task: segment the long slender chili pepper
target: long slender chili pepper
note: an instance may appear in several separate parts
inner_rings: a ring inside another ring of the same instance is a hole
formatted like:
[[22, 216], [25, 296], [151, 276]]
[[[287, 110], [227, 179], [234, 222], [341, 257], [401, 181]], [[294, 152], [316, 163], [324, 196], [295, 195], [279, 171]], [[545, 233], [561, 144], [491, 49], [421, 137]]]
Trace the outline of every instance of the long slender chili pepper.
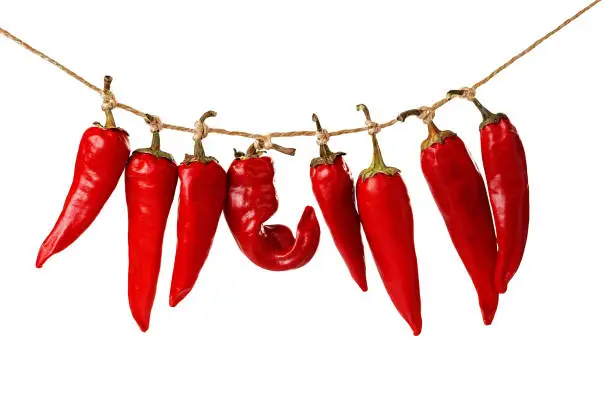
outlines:
[[493, 211], [497, 235], [498, 253], [495, 271], [495, 284], [499, 293], [505, 293], [509, 282], [518, 270], [523, 256], [527, 241], [529, 222], [529, 186], [525, 153], [524, 147], [516, 129], [505, 114], [500, 113], [494, 114], [485, 108], [477, 99], [472, 100], [482, 114], [483, 120], [480, 125], [481, 149], [485, 175], [487, 180], [489, 197]]
[[[310, 177], [313, 191], [336, 246], [344, 260], [354, 280], [363, 291], [367, 291], [366, 270], [364, 256], [364, 249], [362, 241], [360, 219], [356, 209], [354, 183], [349, 169], [342, 157], [343, 153], [333, 153], [325, 142], [320, 147], [320, 157], [316, 158], [311, 161]], [[317, 116], [313, 113], [313, 120], [316, 124], [318, 133], [323, 131]]]
[[295, 238], [289, 228], [283, 225], [262, 225], [277, 211], [278, 203], [273, 182], [274, 172], [272, 160], [268, 156], [260, 157], [261, 153], [251, 145], [246, 154], [238, 152], [228, 171], [228, 195], [224, 211], [228, 225], [241, 251], [254, 263], [262, 268], [273, 271], [283, 271], [302, 267], [312, 259], [318, 246], [320, 235], [320, 230], [314, 209], [310, 206], [306, 207], [298, 224]]
[[[35, 266], [40, 269], [46, 261], [53, 255], [63, 250], [73, 243], [94, 221], [117, 185], [130, 153], [128, 135], [126, 131], [116, 127], [111, 111], [107, 109], [105, 126], [96, 123], [85, 131], [81, 139], [75, 165], [73, 180], [61, 213], [51, 232], [45, 240], [39, 250]], [[111, 77], [105, 77], [105, 89], [110, 89]]]
[[[375, 133], [372, 133], [373, 157], [371, 165], [360, 173], [356, 190], [358, 208], [365, 234], [377, 267], [389, 296], [400, 314], [410, 325], [415, 335], [420, 334], [422, 326], [420, 293], [417, 260], [414, 243], [414, 230], [413, 215], [407, 190], [398, 169], [386, 166], [383, 160]], [[369, 123], [372, 123], [366, 105], [358, 105], [358, 109], [363, 110]]]
[[[203, 149], [202, 140], [195, 140], [194, 155], [186, 155], [185, 159], [178, 169], [178, 173], [180, 181], [180, 190], [178, 210], [177, 245], [176, 254], [169, 299], [170, 305], [174, 307], [191, 291], [208, 256], [225, 202], [226, 196], [226, 174], [215, 158], [206, 156]], [[217, 116], [214, 111], [208, 111], [199, 119], [203, 123], [207, 117]]]
[[159, 132], [154, 132], [151, 148], [136, 150], [129, 159], [126, 170], [126, 198], [128, 210], [128, 232], [129, 254], [128, 294], [131, 311], [134, 318], [142, 331], [148, 331], [151, 310], [155, 296], [161, 261], [163, 238], [169, 212], [173, 201], [178, 177], [176, 165], [171, 155], [160, 150]]
[[451, 131], [440, 131], [431, 121], [428, 125], [429, 137], [421, 144], [421, 166], [435, 201], [444, 219], [452, 241], [472, 280], [478, 294], [484, 324], [488, 325], [492, 323], [498, 304], [498, 294], [494, 284], [494, 273], [497, 249], [495, 233], [484, 182], [461, 139]]

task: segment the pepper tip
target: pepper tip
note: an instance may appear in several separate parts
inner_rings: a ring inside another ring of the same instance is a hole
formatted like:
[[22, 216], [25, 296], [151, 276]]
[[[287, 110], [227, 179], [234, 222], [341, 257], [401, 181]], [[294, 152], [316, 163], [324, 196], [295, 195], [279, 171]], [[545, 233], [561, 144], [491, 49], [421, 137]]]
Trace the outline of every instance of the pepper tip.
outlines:
[[353, 279], [358, 286], [361, 290], [364, 293], [368, 291], [368, 285], [365, 276], [363, 277], [353, 276]]
[[147, 322], [137, 322], [138, 325], [140, 329], [143, 333], [145, 333], [147, 332], [149, 327], [149, 323]]
[[143, 333], [148, 331], [149, 327], [150, 320], [150, 316], [146, 315], [143, 311], [142, 316], [140, 316], [136, 315], [141, 313], [135, 313], [133, 308], [132, 310], [132, 315], [138, 326]]
[[485, 326], [490, 326], [492, 323], [494, 319], [495, 314], [495, 310], [488, 312], [483, 311], [482, 315]]
[[191, 289], [182, 289], [184, 290], [177, 291], [174, 293], [170, 294], [169, 301], [170, 308], [171, 307], [175, 307], [190, 293]]
[[36, 263], [36, 268], [39, 269], [43, 267], [43, 266], [49, 258], [53, 255], [53, 251], [49, 251], [48, 247], [44, 244], [43, 244], [40, 249], [37, 256]]

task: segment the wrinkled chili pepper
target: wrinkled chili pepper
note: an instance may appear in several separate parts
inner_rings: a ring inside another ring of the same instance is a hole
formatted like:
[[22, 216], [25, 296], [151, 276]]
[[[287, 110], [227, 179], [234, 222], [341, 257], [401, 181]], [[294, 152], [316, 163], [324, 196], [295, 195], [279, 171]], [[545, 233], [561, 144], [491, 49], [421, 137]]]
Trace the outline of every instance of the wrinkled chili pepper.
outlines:
[[[374, 152], [371, 165], [360, 173], [357, 183], [357, 202], [363, 228], [375, 262], [389, 296], [400, 314], [411, 327], [415, 335], [419, 335], [422, 327], [421, 306], [417, 259], [414, 242], [414, 225], [410, 199], [405, 185], [398, 169], [386, 166], [382, 157], [374, 128], [371, 134]], [[363, 110], [366, 117], [368, 126], [377, 126], [371, 121], [369, 112], [365, 105], [358, 105], [358, 109]]]
[[320, 230], [314, 209], [310, 206], [306, 207], [298, 224], [296, 238], [289, 228], [283, 225], [262, 225], [277, 211], [278, 203], [273, 182], [274, 172], [272, 160], [267, 156], [260, 157], [261, 153], [252, 144], [246, 154], [238, 152], [228, 171], [228, 194], [224, 212], [229, 227], [241, 251], [254, 263], [261, 268], [273, 271], [283, 271], [302, 267], [311, 260], [317, 249], [320, 236]]
[[[494, 273], [497, 250], [495, 233], [484, 182], [461, 139], [451, 131], [440, 131], [432, 121], [428, 123], [429, 136], [421, 145], [421, 167], [435, 201], [443, 217], [453, 243], [472, 280], [478, 294], [483, 321], [487, 325], [492, 323], [498, 304], [498, 294], [494, 284]], [[406, 112], [397, 118], [402, 121], [410, 113]]]
[[529, 187], [525, 151], [518, 133], [506, 115], [500, 113], [494, 114], [487, 110], [477, 99], [472, 100], [482, 114], [483, 120], [480, 125], [481, 149], [485, 175], [487, 180], [489, 197], [493, 212], [497, 236], [498, 252], [495, 270], [495, 284], [499, 293], [505, 293], [509, 282], [517, 271], [521, 262], [526, 245], [529, 225]]
[[[51, 232], [40, 247], [35, 266], [40, 269], [46, 261], [53, 255], [63, 250], [73, 243], [94, 221], [117, 185], [130, 153], [128, 135], [124, 129], [117, 128], [111, 110], [105, 110], [106, 116], [106, 122], [104, 127], [97, 123], [85, 131], [81, 139], [77, 155], [72, 183], [64, 203], [62, 211]], [[112, 78], [107, 76], [105, 80], [105, 90], [109, 90]]]
[[[171, 285], [169, 302], [172, 307], [176, 306], [192, 289], [207, 258], [213, 241], [224, 205], [226, 196], [226, 173], [215, 158], [205, 155], [201, 139], [195, 140], [194, 155], [186, 155], [185, 159], [178, 169], [178, 173], [180, 181], [180, 191], [178, 209], [177, 244], [174, 268]], [[200, 123], [204, 126], [204, 119], [217, 115], [214, 111], [208, 111], [200, 119]]]
[[161, 261], [163, 240], [167, 219], [174, 196], [178, 177], [176, 165], [172, 156], [160, 150], [160, 142], [159, 131], [154, 131], [152, 144], [150, 148], [136, 150], [129, 159], [126, 169], [126, 198], [128, 210], [128, 233], [129, 255], [128, 296], [132, 315], [143, 332], [148, 330], [151, 311], [155, 295]]
[[[354, 183], [349, 169], [342, 157], [343, 153], [333, 153], [326, 143], [320, 143], [320, 157], [316, 158], [311, 161], [310, 177], [313, 191], [336, 246], [344, 260], [354, 280], [363, 291], [367, 291], [366, 270], [364, 256], [364, 249], [362, 241], [360, 219], [356, 209]], [[317, 116], [313, 113], [313, 120], [316, 124], [318, 133], [323, 131]]]

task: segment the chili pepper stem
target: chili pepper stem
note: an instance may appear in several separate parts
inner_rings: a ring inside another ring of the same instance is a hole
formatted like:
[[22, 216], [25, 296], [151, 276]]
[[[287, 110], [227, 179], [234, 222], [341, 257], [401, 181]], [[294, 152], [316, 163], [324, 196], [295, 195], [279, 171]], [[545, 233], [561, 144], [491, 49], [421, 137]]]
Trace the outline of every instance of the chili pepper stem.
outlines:
[[493, 113], [486, 108], [478, 99], [474, 98], [472, 101], [477, 108], [480, 112], [482, 116], [482, 121], [480, 125], [480, 129], [490, 124], [494, 123], [498, 123], [501, 119], [506, 117], [506, 115], [502, 113]]
[[[205, 138], [208, 132], [205, 132], [203, 127], [202, 134], [197, 134], [194, 140], [194, 151], [193, 155], [185, 154], [184, 164], [192, 162], [208, 163], [212, 161], [219, 163], [215, 157], [206, 156], [203, 145], [203, 138]], [[204, 122], [207, 118], [214, 117], [218, 114], [214, 110], [209, 110], [200, 117], [199, 122], [204, 126], [205, 126]], [[237, 151], [234, 148], [235, 156]]]
[[334, 156], [334, 154], [328, 146], [327, 144], [321, 144], [320, 147], [320, 157], [326, 159], [330, 158], [330, 157]]
[[444, 143], [444, 140], [449, 137], [455, 136], [454, 132], [448, 131], [440, 131], [433, 121], [427, 124], [428, 128], [428, 137], [422, 142], [421, 147], [421, 151], [423, 151], [435, 144], [439, 144]]
[[[311, 167], [315, 167], [319, 165], [324, 164], [330, 165], [334, 163], [335, 159], [339, 156], [346, 155], [342, 152], [333, 153], [326, 142], [320, 145], [320, 156], [311, 160]], [[311, 117], [316, 126], [317, 132], [324, 132], [318, 117], [314, 112]]]
[[493, 113], [483, 106], [478, 99], [474, 98], [472, 102], [473, 102], [482, 115], [484, 121], [485, 120], [493, 115]]
[[105, 127], [107, 129], [116, 128], [116, 124], [111, 110], [105, 110], [106, 119], [104, 128]]
[[141, 153], [145, 153], [153, 155], [158, 158], [163, 158], [168, 160], [174, 162], [174, 159], [172, 155], [168, 153], [161, 150], [161, 143], [159, 131], [154, 131], [156, 132], [152, 132], [152, 139], [151, 146], [148, 148], [137, 149], [135, 152]]
[[183, 163], [198, 162], [202, 163], [217, 162], [218, 164], [218, 160], [214, 157], [210, 156], [206, 156], [203, 146], [202, 140], [198, 140], [194, 142], [194, 155], [186, 154]]
[[251, 144], [247, 150], [246, 155], [244, 158], [255, 158], [260, 157], [263, 153], [263, 151], [258, 151], [255, 145], [256, 144]]
[[361, 172], [360, 177], [364, 180], [373, 176], [380, 173], [390, 176], [392, 176], [400, 172], [400, 170], [396, 168], [387, 166], [384, 162], [377, 138], [375, 135], [372, 135], [373, 152], [373, 156], [372, 161], [369, 167]]
[[[111, 109], [107, 109], [109, 110], [104, 110], [106, 118], [105, 127], [107, 129], [116, 128], [116, 125], [113, 114]], [[103, 88], [105, 93], [109, 92], [112, 81], [112, 77], [108, 75], [104, 77], [104, 88]]]
[[205, 161], [206, 159], [205, 151], [204, 150], [202, 140], [196, 140], [194, 143], [194, 156], [195, 160], [200, 161]]
[[327, 144], [320, 144], [320, 156], [315, 158], [311, 160], [311, 167], [315, 167], [324, 164], [330, 165], [334, 163], [334, 162], [337, 157], [345, 155], [345, 152], [334, 152], [329, 148]]
[[412, 116], [418, 116], [422, 113], [422, 109], [412, 109], [403, 112], [398, 115], [397, 120], [403, 122], [409, 117]]
[[160, 150], [161, 144], [159, 131], [155, 131], [152, 135], [152, 140], [150, 150], [153, 152], [160, 152]]

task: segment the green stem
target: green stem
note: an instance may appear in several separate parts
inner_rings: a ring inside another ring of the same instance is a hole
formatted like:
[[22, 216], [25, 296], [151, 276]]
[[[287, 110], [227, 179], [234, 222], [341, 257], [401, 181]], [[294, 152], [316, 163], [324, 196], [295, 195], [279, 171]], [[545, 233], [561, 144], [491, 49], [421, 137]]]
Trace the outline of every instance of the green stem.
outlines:
[[480, 129], [481, 129], [490, 124], [494, 124], [499, 123], [500, 120], [506, 117], [506, 115], [502, 113], [493, 113], [481, 104], [477, 99], [472, 99], [474, 104], [480, 112], [482, 116], [482, 121], [480, 125]]
[[334, 155], [334, 154], [328, 146], [327, 144], [321, 144], [320, 147], [320, 157], [324, 159], [329, 159], [336, 155]]
[[111, 110], [105, 110], [106, 119], [105, 126], [106, 129], [116, 128], [116, 124]]
[[369, 168], [372, 170], [376, 170], [378, 171], [383, 170], [387, 167], [383, 159], [382, 155], [377, 138], [374, 134], [372, 137], [373, 151], [373, 156], [372, 161]]
[[151, 145], [150, 150], [153, 152], [159, 152], [160, 150], [161, 144], [159, 131], [154, 131], [156, 132], [153, 132]]
[[421, 152], [427, 149], [431, 146], [436, 144], [440, 144], [444, 143], [445, 139], [449, 137], [457, 136], [452, 132], [447, 130], [443, 131], [440, 131], [433, 121], [427, 124], [428, 128], [428, 137], [421, 144]]
[[484, 121], [490, 120], [495, 117], [495, 114], [494, 114], [481, 104], [479, 100], [477, 99], [473, 99], [473, 101], [472, 101], [477, 108], [480, 112]]
[[378, 174], [384, 174], [390, 176], [392, 176], [399, 173], [399, 169], [392, 167], [387, 166], [384, 161], [382, 155], [376, 135], [372, 135], [373, 154], [372, 161], [369, 167], [361, 172], [360, 175], [364, 180], [369, 178]]
[[205, 161], [206, 159], [205, 151], [204, 150], [202, 140], [198, 140], [194, 142], [194, 156], [195, 160], [200, 161]]
[[246, 155], [243, 157], [250, 158], [257, 158], [261, 156], [263, 152], [259, 152], [255, 146], [255, 144], [251, 144], [247, 150]]

